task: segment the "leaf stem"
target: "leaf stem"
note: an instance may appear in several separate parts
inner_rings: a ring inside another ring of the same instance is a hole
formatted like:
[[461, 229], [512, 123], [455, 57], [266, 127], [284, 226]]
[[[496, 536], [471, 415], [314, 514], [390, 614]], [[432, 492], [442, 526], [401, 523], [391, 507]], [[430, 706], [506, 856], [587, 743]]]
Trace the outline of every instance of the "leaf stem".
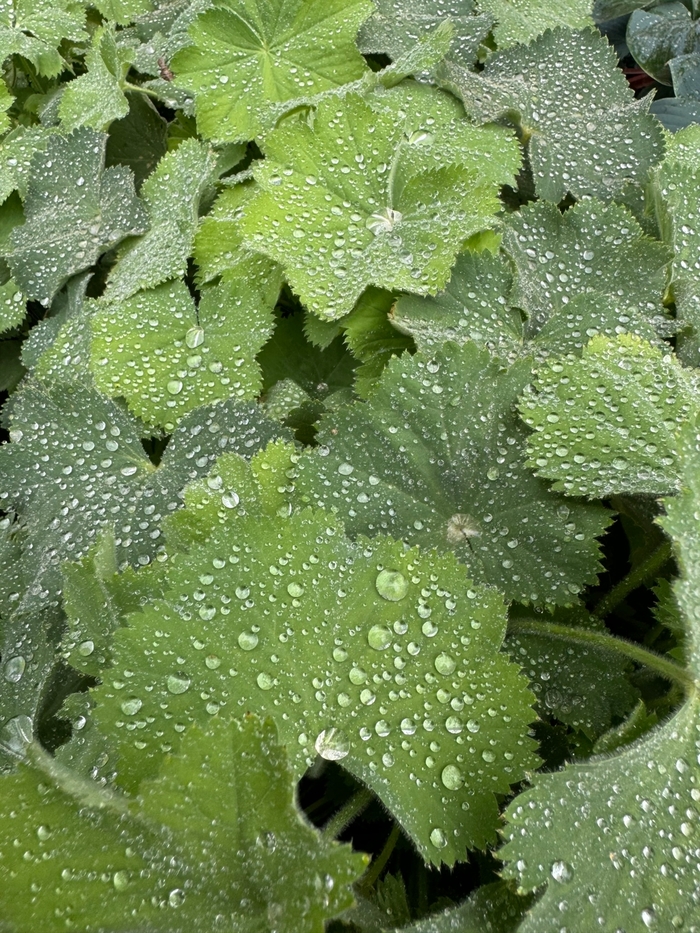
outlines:
[[376, 881], [386, 865], [400, 836], [400, 829], [398, 824], [394, 823], [390, 834], [381, 852], [375, 857], [364, 875], [358, 883], [358, 886], [364, 889], [370, 888]]
[[613, 651], [624, 655], [634, 661], [654, 670], [666, 679], [683, 687], [687, 694], [696, 688], [695, 681], [689, 672], [676, 662], [638, 644], [604, 632], [568, 626], [526, 618], [509, 620], [508, 627], [509, 634], [530, 634], [563, 639], [584, 644], [589, 644], [608, 651]]
[[672, 546], [670, 540], [664, 540], [650, 555], [629, 573], [608, 593], [595, 606], [592, 614], [596, 617], [602, 619], [608, 616], [629, 594], [649, 580], [654, 579], [662, 567], [672, 557]]
[[162, 102], [162, 98], [160, 94], [149, 88], [132, 84], [128, 82], [124, 82], [121, 88], [125, 91], [131, 91], [143, 93], [157, 100]]
[[356, 817], [360, 815], [372, 801], [374, 795], [368, 789], [364, 788], [355, 793], [331, 818], [324, 827], [322, 832], [325, 837], [329, 839], [337, 839]]

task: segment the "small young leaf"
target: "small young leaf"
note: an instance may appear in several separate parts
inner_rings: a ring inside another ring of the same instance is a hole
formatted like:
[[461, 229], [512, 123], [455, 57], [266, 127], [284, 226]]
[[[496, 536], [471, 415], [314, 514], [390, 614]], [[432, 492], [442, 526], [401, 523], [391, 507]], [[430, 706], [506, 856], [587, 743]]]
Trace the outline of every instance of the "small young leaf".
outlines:
[[129, 106], [122, 89], [123, 78], [129, 66], [129, 59], [117, 48], [113, 30], [102, 26], [94, 34], [91, 47], [85, 58], [87, 72], [66, 86], [59, 105], [59, 112], [62, 132], [69, 133], [80, 126], [88, 126], [98, 130], [106, 130], [113, 121], [118, 120], [127, 114]]
[[211, 149], [196, 140], [186, 140], [174, 151], [164, 156], [153, 173], [143, 184], [142, 193], [150, 223], [148, 233], [136, 240], [128, 240], [120, 251], [118, 260], [108, 279], [106, 296], [111, 299], [126, 299], [143, 289], [148, 289], [174, 278], [179, 278], [185, 273], [198, 221], [199, 202], [206, 185], [211, 181], [216, 158]]
[[127, 115], [110, 126], [106, 152], [106, 165], [110, 166], [118, 164], [128, 166], [134, 173], [136, 190], [140, 191], [142, 184], [155, 168], [167, 151], [167, 123], [160, 115], [151, 102], [144, 94], [131, 93], [128, 97], [129, 111]]
[[545, 33], [528, 46], [518, 46], [490, 57], [482, 74], [471, 73], [450, 64], [447, 69], [450, 84], [459, 91], [468, 113], [483, 122], [505, 118], [519, 123], [525, 138], [529, 138], [529, 156], [538, 196], [558, 203], [569, 192], [579, 199], [585, 196], [609, 199], [619, 196], [626, 184], [643, 185], [650, 167], [663, 156], [662, 130], [647, 112], [650, 100], [637, 101], [617, 65], [617, 57], [605, 39], [591, 29], [573, 33], [567, 28]]
[[[186, 510], [170, 526], [169, 543], [188, 550], [169, 565], [164, 599], [154, 601], [115, 633], [113, 672], [95, 692], [95, 718], [102, 732], [119, 738], [119, 782], [127, 786], [159, 764], [164, 743], [173, 742], [188, 723], [205, 722], [223, 705], [254, 710], [275, 720], [299, 776], [317, 756], [338, 762], [374, 791], [403, 827], [427, 861], [452, 864], [470, 848], [493, 840], [497, 819], [494, 793], [504, 793], [534, 761], [527, 733], [531, 698], [517, 669], [499, 650], [506, 626], [501, 597], [492, 589], [472, 585], [452, 555], [422, 554], [384, 537], [352, 545], [333, 516], [309, 510], [290, 513], [285, 493], [291, 448], [277, 444], [246, 465], [239, 457], [222, 457], [206, 482], [189, 487]], [[421, 736], [427, 731], [433, 742], [426, 757]], [[125, 683], [118, 672], [125, 669], [135, 672]], [[135, 721], [149, 724], [132, 732]]]
[[343, 320], [343, 328], [346, 343], [355, 358], [361, 362], [356, 372], [355, 391], [362, 397], [367, 397], [375, 387], [382, 373], [393, 356], [400, 356], [405, 350], [414, 349], [413, 340], [401, 332], [390, 323], [389, 316], [393, 301], [392, 293], [369, 287], [361, 297], [356, 306], [348, 317]]
[[277, 119], [298, 98], [309, 98], [362, 77], [367, 68], [354, 43], [358, 28], [373, 10], [368, 0], [271, 0], [263, 6], [238, 0], [220, 0], [214, 8], [202, 13], [188, 31], [193, 44], [176, 54], [171, 63], [177, 85], [194, 93], [198, 128], [204, 137], [219, 142], [233, 142], [250, 140], [272, 129]]
[[[348, 314], [369, 284], [427, 294], [444, 286], [456, 254], [465, 238], [491, 224], [497, 207], [496, 185], [511, 180], [520, 160], [514, 140], [499, 128], [477, 128], [463, 118], [457, 103], [437, 90], [408, 85], [367, 100], [348, 94], [341, 111], [333, 100], [320, 103], [312, 126], [297, 122], [283, 123], [266, 138], [266, 159], [254, 169], [262, 190], [245, 209], [241, 228], [250, 246], [282, 264], [289, 283], [312, 312], [330, 321]], [[335, 250], [318, 249], [327, 239], [335, 241]]]
[[102, 253], [130, 235], [142, 233], [147, 227], [146, 213], [134, 190], [133, 174], [125, 167], [104, 168], [106, 136], [83, 126], [68, 136], [51, 135], [44, 148], [33, 155], [24, 207], [26, 220], [23, 225], [15, 227], [11, 235], [12, 250], [9, 260], [17, 286], [29, 297], [48, 305], [55, 294], [68, 278], [92, 265]]
[[[15, 773], [0, 778], [0, 858], [14, 867], [5, 878], [0, 895], [3, 917], [17, 933], [59, 933], [66, 929], [64, 912], [69, 905], [71, 922], [77, 929], [160, 931], [164, 933], [196, 933], [215, 929], [222, 916], [234, 918], [237, 930], [322, 933], [325, 921], [351, 904], [350, 885], [362, 871], [365, 859], [348, 848], [326, 840], [301, 819], [295, 805], [292, 774], [272, 725], [249, 717], [240, 724], [213, 719], [204, 731], [190, 730], [177, 755], [166, 760], [158, 777], [141, 785], [138, 800], [112, 793], [62, 767], [37, 745], [29, 747], [29, 761]], [[25, 856], [17, 862], [13, 854], [19, 844]]]
[[431, 357], [405, 355], [391, 362], [366, 403], [356, 403], [324, 417], [318, 437], [321, 446], [300, 458], [295, 492], [302, 501], [338, 511], [351, 534], [388, 533], [424, 547], [453, 551], [467, 564], [474, 579], [497, 586], [510, 598], [541, 605], [551, 604], [572, 605], [584, 584], [595, 581], [598, 564], [598, 545], [595, 539], [607, 526], [609, 513], [558, 499], [526, 469], [524, 454], [525, 434], [513, 411], [516, 399], [531, 377], [531, 360], [521, 360], [508, 369], [474, 344], [446, 344]]

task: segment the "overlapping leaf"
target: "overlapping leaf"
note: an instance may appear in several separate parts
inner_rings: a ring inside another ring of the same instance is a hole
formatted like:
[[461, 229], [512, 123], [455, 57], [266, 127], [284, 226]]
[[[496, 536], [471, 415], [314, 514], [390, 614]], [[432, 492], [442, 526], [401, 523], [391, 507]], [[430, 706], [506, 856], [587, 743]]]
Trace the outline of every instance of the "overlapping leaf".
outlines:
[[195, 93], [198, 128], [204, 137], [221, 143], [252, 139], [271, 129], [277, 119], [296, 99], [313, 97], [362, 77], [367, 68], [355, 45], [356, 31], [373, 10], [369, 0], [268, 0], [219, 0], [214, 7], [201, 14], [188, 31], [193, 44], [177, 53], [171, 62], [177, 85]]
[[183, 282], [167, 283], [120, 302], [106, 302], [92, 320], [92, 369], [98, 389], [111, 396], [124, 396], [131, 411], [147, 423], [171, 430], [185, 414], [202, 405], [226, 398], [252, 399], [259, 393], [261, 383], [260, 368], [255, 359], [273, 329], [272, 307], [265, 305], [254, 284], [239, 278], [204, 290], [198, 308]]
[[106, 136], [84, 126], [67, 136], [51, 135], [44, 148], [34, 153], [31, 164], [30, 178], [24, 203], [25, 223], [14, 228], [11, 235], [12, 250], [9, 259], [15, 282], [27, 296], [47, 305], [69, 277], [93, 264], [102, 253], [130, 235], [144, 233], [148, 224], [146, 213], [134, 190], [133, 175], [126, 167], [104, 168]]
[[541, 476], [555, 480], [554, 488], [570, 495], [600, 498], [622, 493], [659, 495], [676, 491], [680, 480], [677, 447], [677, 432], [700, 404], [700, 388], [697, 371], [682, 368], [671, 354], [665, 354], [630, 334], [614, 341], [603, 337], [594, 338], [584, 352], [582, 359], [567, 358], [548, 364], [538, 373], [533, 392], [525, 395], [521, 404], [522, 417], [535, 432], [527, 447], [531, 464]]
[[280, 444], [253, 459], [250, 469], [239, 457], [222, 457], [206, 483], [190, 487], [181, 521], [170, 522], [170, 545], [189, 549], [169, 562], [164, 599], [154, 601], [114, 635], [114, 667], [94, 696], [99, 729], [119, 740], [119, 780], [127, 786], [157, 767], [164, 751], [190, 723], [204, 722], [217, 711], [248, 709], [273, 717], [300, 775], [317, 754], [343, 765], [378, 795], [429, 861], [452, 863], [471, 846], [492, 840], [498, 816], [494, 792], [504, 792], [533, 762], [527, 731], [530, 696], [517, 669], [499, 650], [505, 629], [504, 607], [496, 591], [471, 584], [453, 556], [423, 555], [385, 537], [352, 545], [331, 515], [307, 510], [291, 513], [285, 495], [291, 450]]
[[644, 185], [649, 169], [663, 157], [662, 129], [647, 113], [650, 100], [636, 101], [617, 65], [617, 57], [605, 39], [591, 29], [577, 32], [559, 28], [540, 37], [527, 46], [519, 46], [492, 56], [479, 76], [449, 64], [447, 71], [450, 85], [459, 91], [469, 114], [484, 122], [505, 117], [519, 125], [529, 144], [528, 151], [538, 196], [557, 203], [569, 192], [577, 198], [593, 196], [608, 199], [619, 196], [627, 185]]
[[302, 500], [339, 512], [352, 535], [385, 532], [423, 546], [455, 551], [477, 580], [498, 586], [508, 597], [537, 604], [573, 604], [576, 593], [595, 578], [598, 565], [597, 538], [608, 522], [607, 512], [561, 501], [525, 467], [524, 447], [525, 435], [514, 412], [516, 399], [531, 377], [530, 360], [523, 360], [508, 368], [472, 343], [461, 348], [448, 343], [431, 358], [405, 356], [390, 363], [379, 384], [366, 403], [357, 403], [325, 417], [319, 433], [320, 448], [305, 455], [298, 465], [297, 494]]
[[523, 933], [559, 930], [564, 923], [579, 929], [638, 930], [692, 929], [696, 926], [700, 887], [695, 852], [700, 813], [697, 760], [700, 749], [700, 705], [697, 692], [700, 681], [700, 538], [696, 516], [700, 500], [700, 463], [696, 425], [693, 418], [680, 443], [683, 483], [683, 494], [666, 502], [667, 517], [662, 524], [675, 540], [683, 576], [675, 584], [676, 596], [687, 626], [690, 645], [688, 655], [689, 673], [694, 683], [682, 708], [666, 723], [622, 750], [619, 754], [568, 767], [561, 773], [537, 776], [534, 787], [510, 805], [508, 843], [501, 853], [508, 862], [506, 875], [517, 878], [526, 891], [547, 883], [547, 887], [521, 927]]
[[662, 3], [651, 10], [634, 10], [627, 25], [626, 39], [629, 50], [636, 63], [655, 79], [661, 83], [669, 85], [673, 82], [668, 64], [675, 57], [700, 50], [700, 28], [698, 23], [692, 19], [690, 11], [684, 4], [676, 1]]
[[490, 31], [495, 18], [487, 13], [478, 12], [475, 0], [386, 0], [379, 0], [376, 11], [361, 28], [358, 37], [359, 48], [364, 54], [379, 53], [388, 54], [393, 60], [408, 51], [423, 37], [445, 20], [449, 20], [455, 25], [455, 36], [447, 57], [469, 68], [476, 62], [480, 46]]
[[53, 77], [59, 74], [65, 66], [65, 61], [59, 51], [63, 39], [78, 43], [87, 40], [85, 28], [85, 9], [83, 5], [72, 0], [6, 0], [0, 11], [0, 57], [3, 61], [12, 55], [21, 55], [32, 63], [40, 74]]
[[153, 173], [144, 183], [141, 189], [149, 220], [149, 228], [146, 234], [138, 239], [128, 241], [121, 250], [116, 264], [109, 277], [106, 294], [109, 299], [127, 299], [142, 289], [152, 288], [164, 282], [184, 275], [197, 227], [199, 202], [206, 185], [211, 181], [215, 163], [214, 152], [197, 140], [185, 140], [176, 150], [164, 156]]
[[563, 0], [554, 4], [544, 0], [480, 0], [479, 7], [493, 16], [496, 21], [494, 35], [499, 49], [528, 42], [547, 30], [562, 27], [573, 29], [581, 28], [590, 22], [590, 3], [585, 0]]
[[[363, 857], [322, 837], [300, 818], [295, 806], [292, 776], [284, 751], [277, 743], [274, 726], [249, 717], [240, 724], [213, 719], [204, 731], [190, 730], [177, 755], [165, 760], [157, 778], [141, 783], [138, 801], [110, 792], [65, 770], [36, 745], [29, 748], [29, 759], [16, 773], [0, 778], [0, 854], [7, 867], [0, 897], [3, 918], [18, 933], [57, 933], [66, 929], [66, 912], [77, 929], [168, 931], [210, 931], [226, 916], [237, 930], [322, 933], [324, 921], [352, 903], [350, 884], [362, 872]], [[14, 857], [19, 845], [24, 857]]]
[[123, 90], [123, 80], [130, 66], [130, 56], [125, 56], [117, 47], [113, 30], [101, 26], [94, 34], [91, 47], [85, 57], [87, 72], [68, 84], [61, 98], [59, 109], [62, 130], [68, 133], [80, 126], [89, 126], [97, 130], [106, 130], [111, 122], [125, 116], [130, 108]]
[[464, 239], [491, 224], [497, 207], [496, 186], [511, 180], [520, 160], [514, 142], [501, 128], [475, 128], [461, 116], [459, 104], [437, 90], [410, 85], [365, 100], [348, 94], [341, 109], [329, 99], [319, 104], [313, 124], [286, 122], [265, 138], [266, 159], [254, 171], [262, 190], [245, 209], [242, 227], [248, 245], [282, 264], [289, 283], [312, 312], [329, 321], [347, 315], [367, 285], [432, 294], [446, 284], [450, 267]]

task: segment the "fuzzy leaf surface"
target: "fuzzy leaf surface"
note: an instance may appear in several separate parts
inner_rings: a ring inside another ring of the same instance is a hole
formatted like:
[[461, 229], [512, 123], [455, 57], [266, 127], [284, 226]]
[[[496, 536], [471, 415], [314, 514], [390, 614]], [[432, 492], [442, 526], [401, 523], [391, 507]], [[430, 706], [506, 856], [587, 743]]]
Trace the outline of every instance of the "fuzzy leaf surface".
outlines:
[[[325, 839], [301, 819], [295, 806], [292, 773], [272, 725], [249, 717], [241, 724], [212, 719], [205, 731], [191, 730], [176, 755], [166, 759], [157, 778], [142, 783], [137, 801], [110, 792], [72, 774], [35, 745], [29, 749], [29, 761], [15, 773], [0, 778], [0, 852], [7, 867], [0, 899], [3, 917], [19, 933], [65, 931], [64, 905], [71, 904], [71, 921], [79, 930], [209, 931], [228, 915], [242, 933], [324, 931], [324, 921], [351, 903], [350, 883], [361, 873], [364, 857]], [[19, 842], [26, 855], [19, 861], [11, 857]], [[328, 888], [317, 885], [318, 877], [327, 879]]]
[[546, 0], [480, 0], [479, 7], [493, 16], [497, 24], [494, 30], [494, 35], [499, 48], [528, 43], [543, 32], [564, 26], [569, 30], [580, 28], [590, 23], [590, 3], [585, 0], [564, 0], [555, 4], [550, 3]]
[[[171, 559], [163, 599], [154, 601], [115, 634], [113, 672], [95, 692], [95, 717], [101, 731], [119, 739], [119, 781], [129, 787], [142, 774], [157, 768], [165, 746], [176, 741], [181, 725], [206, 722], [218, 709], [250, 709], [274, 719], [300, 776], [317, 755], [339, 762], [380, 797], [428, 861], [452, 863], [470, 847], [493, 839], [498, 815], [494, 792], [504, 792], [534, 760], [526, 727], [531, 718], [530, 695], [516, 666], [499, 650], [506, 625], [501, 598], [494, 590], [472, 585], [452, 555], [421, 554], [385, 537], [354, 544], [345, 538], [337, 521], [323, 512], [289, 512], [284, 492], [290, 465], [290, 448], [277, 444], [254, 459], [249, 467], [239, 457], [222, 457], [207, 481], [190, 487], [182, 520], [171, 522], [168, 540], [189, 552]], [[436, 741], [429, 761], [416, 754], [426, 728]], [[119, 672], [125, 668], [136, 672], [125, 686]], [[148, 722], [134, 734], [131, 723]], [[271, 522], [277, 530], [274, 536], [265, 533]]]
[[[280, 263], [292, 288], [312, 312], [329, 321], [349, 313], [367, 285], [432, 294], [445, 285], [452, 263], [464, 239], [492, 223], [497, 208], [496, 185], [510, 180], [520, 161], [514, 142], [502, 129], [472, 127], [460, 114], [460, 106], [441, 92], [411, 84], [368, 100], [348, 94], [340, 111], [336, 102], [324, 101], [318, 106], [313, 128], [307, 124], [287, 122], [269, 134], [265, 143], [266, 159], [254, 169], [262, 191], [246, 208], [241, 227], [248, 245]], [[334, 251], [320, 248], [329, 238], [336, 242]]]
[[448, 66], [449, 82], [457, 88], [470, 115], [484, 122], [505, 117], [520, 124], [529, 142], [529, 156], [538, 196], [557, 203], [569, 192], [578, 199], [585, 196], [609, 199], [619, 195], [626, 185], [643, 185], [650, 167], [663, 157], [662, 130], [647, 111], [650, 101], [637, 101], [617, 65], [617, 56], [605, 39], [592, 30], [573, 32], [566, 28], [546, 33], [527, 46], [519, 46], [493, 55], [479, 75]]
[[114, 32], [102, 26], [94, 34], [91, 48], [85, 56], [87, 72], [68, 84], [61, 98], [59, 113], [62, 132], [69, 133], [80, 126], [88, 126], [98, 130], [106, 130], [113, 121], [118, 120], [127, 114], [129, 106], [121, 85], [123, 76], [130, 64], [120, 54], [115, 41]]
[[153, 173], [144, 183], [141, 190], [150, 224], [147, 233], [138, 239], [125, 242], [109, 278], [106, 293], [107, 298], [126, 299], [142, 289], [152, 288], [171, 279], [180, 278], [186, 271], [198, 222], [199, 203], [204, 188], [212, 178], [215, 162], [214, 153], [200, 141], [192, 139], [184, 141], [176, 150], [165, 155]]
[[26, 223], [13, 229], [11, 236], [12, 250], [9, 260], [17, 286], [29, 297], [48, 305], [55, 294], [68, 278], [92, 265], [102, 253], [128, 236], [144, 232], [148, 225], [146, 213], [134, 190], [133, 175], [126, 167], [104, 168], [107, 136], [83, 126], [66, 137], [52, 134], [44, 149], [35, 153], [31, 161], [30, 178], [24, 203]]
[[430, 358], [405, 356], [390, 363], [367, 403], [357, 403], [325, 417], [319, 433], [320, 449], [308, 452], [298, 463], [297, 494], [304, 501], [339, 512], [351, 534], [389, 533], [421, 546], [454, 551], [476, 580], [498, 586], [509, 598], [537, 604], [574, 604], [576, 593], [595, 578], [598, 564], [596, 536], [602, 533], [608, 520], [606, 511], [577, 504], [565, 506], [525, 467], [525, 435], [515, 416], [514, 403], [531, 376], [530, 360], [523, 360], [508, 368], [472, 343], [461, 348], [448, 343]]
[[354, 43], [359, 25], [373, 12], [369, 0], [269, 0], [219, 0], [214, 7], [201, 14], [189, 30], [192, 45], [177, 53], [172, 62], [177, 85], [194, 93], [198, 127], [203, 136], [218, 142], [234, 142], [252, 139], [270, 130], [292, 100], [309, 98], [361, 78], [368, 70]]
[[521, 408], [523, 419], [535, 431], [528, 443], [529, 462], [540, 476], [555, 480], [553, 488], [574, 496], [602, 498], [618, 494], [644, 494], [657, 496], [675, 491], [679, 483], [677, 433], [700, 403], [700, 385], [697, 371], [682, 368], [671, 354], [665, 354], [631, 334], [613, 340], [603, 337], [593, 338], [580, 359], [568, 358], [548, 364], [539, 371], [533, 390], [522, 399]]
[[65, 66], [65, 62], [58, 50], [64, 38], [77, 43], [87, 40], [84, 6], [71, 0], [8, 0], [0, 12], [0, 57], [3, 61], [11, 55], [20, 55], [29, 60], [36, 68], [39, 74], [51, 77], [58, 75]]

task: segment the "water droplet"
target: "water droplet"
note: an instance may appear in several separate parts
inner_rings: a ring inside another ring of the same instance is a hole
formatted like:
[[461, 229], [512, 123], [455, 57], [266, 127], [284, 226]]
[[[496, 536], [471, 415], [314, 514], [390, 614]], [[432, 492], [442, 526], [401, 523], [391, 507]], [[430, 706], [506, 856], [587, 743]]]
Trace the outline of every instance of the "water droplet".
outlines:
[[274, 680], [272, 676], [265, 672], [262, 672], [257, 675], [256, 681], [260, 689], [267, 691], [271, 689], [274, 685]]
[[487, 750], [482, 751], [482, 758], [485, 762], [490, 763], [494, 762], [496, 757], [495, 753], [487, 749]]
[[132, 697], [125, 700], [120, 704], [122, 712], [126, 715], [132, 716], [139, 712], [143, 704], [141, 699], [137, 697]]
[[392, 633], [387, 627], [376, 625], [369, 630], [367, 638], [369, 646], [377, 650], [384, 650], [391, 644], [392, 638]]
[[461, 720], [455, 716], [451, 716], [446, 719], [445, 723], [445, 727], [447, 731], [451, 734], [459, 734], [462, 732], [463, 728]]
[[24, 657], [18, 655], [9, 659], [5, 665], [4, 674], [6, 681], [12, 683], [16, 683], [20, 681], [26, 668], [26, 663]]
[[171, 891], [168, 898], [168, 902], [170, 906], [176, 908], [181, 906], [184, 902], [186, 897], [185, 893], [182, 889], [176, 888]]
[[234, 491], [230, 490], [223, 494], [222, 499], [222, 503], [225, 507], [229, 509], [233, 509], [237, 507], [240, 501], [238, 494]]
[[287, 593], [294, 598], [298, 598], [302, 596], [304, 592], [304, 587], [294, 581], [287, 586]]
[[346, 734], [341, 730], [333, 727], [329, 729], [321, 731], [315, 741], [315, 750], [324, 759], [330, 761], [338, 761], [344, 758], [348, 755], [350, 748], [350, 743]]
[[552, 864], [550, 872], [553, 879], [561, 883], [566, 883], [570, 882], [573, 876], [573, 870], [570, 865], [563, 861], [556, 861]]
[[440, 674], [449, 675], [453, 673], [456, 667], [456, 663], [452, 657], [445, 653], [441, 653], [435, 660], [434, 665], [436, 669]]
[[120, 892], [126, 889], [129, 883], [129, 875], [127, 871], [119, 870], [113, 874], [113, 885], [115, 889]]
[[249, 631], [241, 632], [238, 637], [238, 645], [245, 651], [252, 651], [258, 644], [259, 640], [258, 635]]
[[173, 395], [177, 395], [182, 391], [183, 385], [182, 381], [178, 380], [171, 380], [167, 383], [166, 388], [169, 394]]
[[185, 342], [188, 348], [195, 349], [204, 343], [204, 331], [202, 327], [198, 326], [194, 326], [188, 330], [185, 338]]
[[461, 771], [454, 765], [450, 764], [445, 767], [441, 774], [441, 780], [445, 787], [450, 790], [458, 790], [464, 783], [464, 777]]
[[177, 673], [170, 675], [167, 680], [167, 688], [170, 693], [176, 695], [184, 693], [188, 690], [191, 684], [191, 679], [185, 674], [181, 672], [177, 672]]
[[78, 645], [78, 652], [81, 656], [86, 657], [90, 656], [94, 651], [94, 642], [91, 640], [87, 640]]
[[434, 847], [441, 849], [446, 847], [448, 843], [447, 837], [442, 829], [438, 827], [432, 829], [430, 836], [430, 840]]
[[46, 841], [52, 836], [52, 832], [49, 826], [42, 824], [37, 829], [37, 836], [40, 841]]
[[382, 570], [378, 575], [375, 582], [376, 588], [380, 596], [387, 600], [396, 602], [402, 600], [406, 595], [408, 591], [408, 582], [401, 572], [396, 571], [386, 570]]

